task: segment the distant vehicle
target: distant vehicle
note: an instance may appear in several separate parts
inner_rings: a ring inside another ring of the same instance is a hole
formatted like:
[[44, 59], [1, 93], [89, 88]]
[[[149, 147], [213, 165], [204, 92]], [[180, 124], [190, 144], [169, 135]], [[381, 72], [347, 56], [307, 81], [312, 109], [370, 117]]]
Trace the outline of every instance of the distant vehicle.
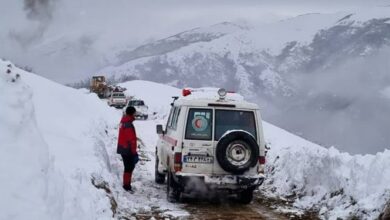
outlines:
[[262, 184], [265, 177], [264, 172], [266, 148], [264, 139], [259, 107], [255, 104], [240, 100], [228, 99], [226, 91], [222, 89], [218, 90], [219, 97], [203, 98], [195, 95], [190, 97], [193, 91], [184, 89], [182, 94], [189, 97], [175, 97], [165, 129], [161, 125], [157, 125], [157, 131], [159, 138], [156, 149], [155, 182], [163, 184], [167, 175], [167, 200], [172, 201], [179, 201], [184, 195], [193, 194], [199, 189], [208, 189], [212, 192], [220, 190], [237, 197], [240, 203], [247, 204], [253, 200], [253, 191]]
[[135, 117], [137, 119], [142, 119], [147, 120], [148, 118], [148, 106], [146, 105], [145, 104], [143, 100], [137, 99], [132, 99], [128, 101], [126, 108], [129, 106], [133, 106], [136, 110]]
[[123, 108], [126, 104], [127, 100], [125, 94], [122, 92], [112, 92], [111, 95], [108, 100], [108, 105], [114, 107], [119, 108]]
[[104, 76], [93, 76], [91, 81], [90, 88], [90, 92], [96, 93], [97, 94], [99, 98], [107, 98], [110, 94], [110, 89], [106, 82], [106, 80]]
[[109, 98], [113, 92], [122, 92], [126, 90], [126, 88], [114, 85], [108, 85], [104, 76], [93, 76], [91, 81], [90, 88], [90, 92], [96, 93], [97, 94], [99, 98], [103, 99], [104, 98]]

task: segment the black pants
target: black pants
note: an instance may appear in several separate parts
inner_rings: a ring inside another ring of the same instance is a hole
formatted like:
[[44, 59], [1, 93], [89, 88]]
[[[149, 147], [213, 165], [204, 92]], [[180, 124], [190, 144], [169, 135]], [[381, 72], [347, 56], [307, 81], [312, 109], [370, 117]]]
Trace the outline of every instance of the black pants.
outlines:
[[124, 154], [121, 155], [123, 160], [124, 166], [124, 172], [127, 173], [132, 173], [135, 167], [135, 157], [132, 155], [122, 155]]

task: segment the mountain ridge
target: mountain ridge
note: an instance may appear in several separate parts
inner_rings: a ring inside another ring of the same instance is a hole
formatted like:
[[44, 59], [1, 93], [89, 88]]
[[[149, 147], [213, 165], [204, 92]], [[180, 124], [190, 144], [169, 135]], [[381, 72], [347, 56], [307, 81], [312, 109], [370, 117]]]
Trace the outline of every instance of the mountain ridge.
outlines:
[[[304, 137], [327, 146], [335, 145], [344, 150], [354, 153], [367, 153], [363, 146], [374, 142], [376, 150], [384, 149], [388, 140], [378, 139], [378, 135], [366, 130], [370, 140], [353, 140], [357, 132], [356, 117], [372, 117], [380, 124], [380, 120], [369, 112], [373, 111], [365, 106], [360, 114], [357, 110], [365, 105], [376, 105], [367, 96], [380, 103], [378, 92], [386, 88], [390, 82], [387, 76], [385, 67], [378, 68], [378, 60], [384, 60], [390, 48], [390, 29], [389, 18], [378, 16], [371, 17], [349, 13], [303, 15], [292, 19], [284, 20], [274, 25], [268, 24], [261, 27], [254, 27], [225, 32], [215, 35], [212, 41], [197, 41], [186, 45], [182, 44], [174, 49], [168, 44], [169, 52], [160, 54], [161, 50], [150, 56], [134, 59], [121, 65], [108, 67], [98, 72], [118, 78], [130, 75], [139, 79], [153, 81], [179, 87], [201, 87], [205, 86], [222, 87], [240, 92], [250, 100], [260, 104], [265, 110], [265, 118], [274, 123]], [[322, 129], [314, 129], [317, 124], [324, 123], [325, 129], [332, 134], [324, 138]], [[379, 104], [383, 110], [390, 110], [389, 104]], [[363, 70], [373, 72], [371, 81]], [[362, 94], [359, 88], [368, 87], [367, 94]], [[342, 136], [353, 130], [347, 141]], [[163, 40], [157, 43], [161, 48], [167, 43]], [[205, 29], [192, 29], [197, 31], [213, 29], [213, 26]], [[371, 65], [375, 66], [372, 71], [365, 68]], [[321, 85], [320, 81], [324, 81], [328, 88]], [[181, 32], [191, 36], [190, 31]], [[375, 123], [372, 121], [368, 124], [375, 127]], [[343, 135], [335, 132], [338, 128]], [[135, 54], [145, 47], [141, 46]], [[231, 26], [230, 22], [222, 24]], [[337, 124], [336, 118], [342, 122]], [[308, 120], [305, 125], [302, 120]], [[175, 36], [186, 37], [180, 34]], [[352, 91], [361, 96], [354, 95]]]

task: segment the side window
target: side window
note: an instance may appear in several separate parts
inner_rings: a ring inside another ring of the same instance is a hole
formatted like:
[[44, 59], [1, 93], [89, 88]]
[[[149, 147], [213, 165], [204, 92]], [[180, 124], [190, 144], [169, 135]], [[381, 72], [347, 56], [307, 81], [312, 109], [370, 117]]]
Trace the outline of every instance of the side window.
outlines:
[[167, 128], [171, 129], [176, 130], [178, 117], [180, 112], [180, 108], [178, 107], [172, 107], [169, 118], [167, 124]]
[[197, 109], [191, 108], [189, 112], [187, 119], [186, 131], [185, 135], [185, 139], [200, 140], [211, 140], [212, 138], [212, 133], [213, 119], [212, 110], [210, 109]]
[[172, 107], [170, 111], [170, 112], [167, 123], [166, 128], [166, 129], [169, 128], [171, 123], [174, 111], [175, 107]]
[[178, 107], [177, 107], [175, 112], [173, 118], [172, 122], [171, 127], [173, 130], [176, 130], [177, 126], [178, 118], [180, 114], [180, 110], [182, 110]]

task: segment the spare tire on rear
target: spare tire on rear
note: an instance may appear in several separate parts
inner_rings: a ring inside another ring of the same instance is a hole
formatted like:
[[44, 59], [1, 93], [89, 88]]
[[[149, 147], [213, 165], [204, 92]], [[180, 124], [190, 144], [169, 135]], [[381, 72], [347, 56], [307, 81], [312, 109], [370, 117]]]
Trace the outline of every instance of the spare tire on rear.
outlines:
[[256, 166], [259, 154], [259, 147], [256, 141], [253, 136], [249, 133], [244, 131], [233, 131], [222, 137], [219, 141], [216, 147], [216, 154], [217, 160], [222, 169], [228, 172], [235, 174], [242, 174], [250, 168]]

